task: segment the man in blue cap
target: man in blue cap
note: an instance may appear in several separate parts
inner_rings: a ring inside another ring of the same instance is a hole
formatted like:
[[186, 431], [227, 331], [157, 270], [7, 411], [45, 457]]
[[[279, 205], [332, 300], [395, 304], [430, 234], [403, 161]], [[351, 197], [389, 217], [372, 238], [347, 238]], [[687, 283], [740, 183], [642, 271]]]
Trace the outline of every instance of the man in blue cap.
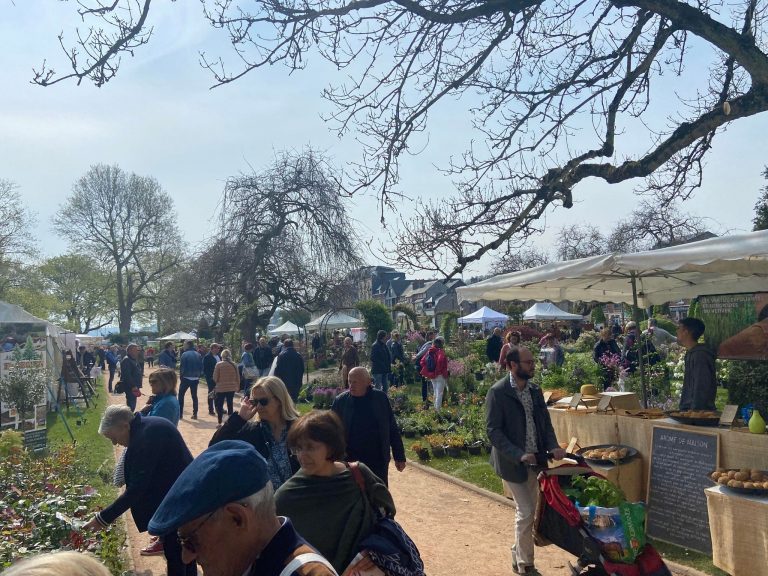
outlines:
[[276, 516], [273, 490], [265, 460], [250, 444], [235, 440], [220, 442], [207, 449], [187, 467], [167, 494], [149, 523], [149, 533], [170, 538], [176, 533], [181, 544], [183, 560], [188, 563], [195, 561], [202, 567], [206, 576], [337, 576], [327, 560], [317, 553], [294, 529], [289, 519]]

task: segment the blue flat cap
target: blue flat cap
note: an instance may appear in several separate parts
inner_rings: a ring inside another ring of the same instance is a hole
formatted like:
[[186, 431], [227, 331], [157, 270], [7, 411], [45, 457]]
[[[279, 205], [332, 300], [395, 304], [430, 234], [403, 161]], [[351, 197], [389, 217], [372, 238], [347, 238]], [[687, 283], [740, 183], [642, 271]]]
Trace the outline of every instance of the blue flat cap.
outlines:
[[218, 509], [227, 504], [247, 497], [261, 490], [270, 480], [266, 461], [251, 444], [237, 440], [226, 440], [213, 445], [202, 453], [182, 472], [161, 503], [148, 525], [148, 531], [154, 535], [165, 535], [175, 531], [185, 523]]

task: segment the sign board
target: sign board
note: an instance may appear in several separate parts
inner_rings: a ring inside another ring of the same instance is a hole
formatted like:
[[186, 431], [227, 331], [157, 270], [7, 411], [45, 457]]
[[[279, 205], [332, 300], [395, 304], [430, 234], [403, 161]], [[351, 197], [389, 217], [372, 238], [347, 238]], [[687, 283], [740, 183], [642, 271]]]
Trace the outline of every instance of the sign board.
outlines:
[[723, 426], [732, 427], [738, 413], [738, 405], [725, 405], [722, 411], [719, 425]]
[[711, 555], [712, 551], [706, 498], [704, 490], [711, 485], [707, 476], [718, 466], [718, 448], [719, 436], [715, 433], [701, 432], [678, 428], [653, 426], [652, 448], [649, 478], [648, 499], [647, 534], [654, 538]]
[[553, 393], [552, 391], [547, 391], [543, 393], [543, 397], [546, 404], [549, 404], [551, 398]]
[[723, 359], [754, 359], [763, 360], [768, 359], [768, 339], [765, 334], [768, 326], [768, 291], [759, 293], [731, 294], [700, 296], [699, 300], [700, 317], [706, 325], [705, 343], [713, 350], [717, 350], [717, 357]]
[[582, 394], [580, 393], [575, 393], [571, 398], [569, 406], [570, 409], [577, 409], [579, 405], [582, 401]]
[[597, 412], [606, 412], [609, 410], [614, 411], [611, 405], [612, 399], [610, 396], [602, 396], [599, 401], [597, 405]]
[[30, 451], [36, 452], [44, 450], [47, 448], [47, 429], [43, 428], [43, 429], [24, 431], [24, 446]]

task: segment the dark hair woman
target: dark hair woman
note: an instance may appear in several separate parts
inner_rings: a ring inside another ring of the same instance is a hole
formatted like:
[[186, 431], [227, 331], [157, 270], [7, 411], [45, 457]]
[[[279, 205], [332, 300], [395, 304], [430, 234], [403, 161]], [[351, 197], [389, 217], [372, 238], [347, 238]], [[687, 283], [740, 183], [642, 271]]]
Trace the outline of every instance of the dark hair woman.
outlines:
[[[348, 567], [358, 552], [359, 544], [371, 532], [375, 519], [374, 507], [383, 509], [390, 515], [394, 515], [395, 509], [393, 500], [386, 486], [362, 463], [356, 464], [366, 484], [364, 495], [347, 463], [343, 461], [346, 447], [343, 423], [333, 411], [314, 411], [299, 418], [288, 433], [288, 445], [301, 464], [300, 470], [275, 493], [277, 513], [289, 517], [300, 534], [324, 556], [328, 559], [340, 574]], [[371, 561], [365, 557], [355, 569], [361, 570]]]

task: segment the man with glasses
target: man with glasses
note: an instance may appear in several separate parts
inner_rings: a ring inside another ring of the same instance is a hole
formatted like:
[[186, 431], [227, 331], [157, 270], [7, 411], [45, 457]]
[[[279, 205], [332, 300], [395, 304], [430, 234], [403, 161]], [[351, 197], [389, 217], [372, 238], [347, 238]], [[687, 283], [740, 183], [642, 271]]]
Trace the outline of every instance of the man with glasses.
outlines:
[[317, 553], [294, 529], [289, 519], [276, 516], [273, 490], [265, 460], [250, 444], [235, 440], [226, 440], [213, 445], [196, 458], [179, 477], [149, 522], [149, 533], [164, 535], [168, 541], [176, 534], [182, 549], [182, 558], [189, 563], [198, 562], [207, 576], [278, 576], [287, 574], [294, 576], [337, 576], [327, 560]]
[[529, 382], [534, 376], [535, 364], [532, 353], [526, 347], [512, 347], [506, 357], [507, 375], [491, 387], [486, 398], [487, 433], [492, 445], [490, 460], [495, 472], [502, 478], [505, 495], [514, 499], [516, 505], [515, 526], [515, 543], [512, 548], [513, 571], [518, 574], [535, 574], [533, 525], [538, 495], [537, 475], [540, 467], [546, 466], [548, 452], [557, 460], [564, 458], [566, 452], [559, 447], [541, 389]]

